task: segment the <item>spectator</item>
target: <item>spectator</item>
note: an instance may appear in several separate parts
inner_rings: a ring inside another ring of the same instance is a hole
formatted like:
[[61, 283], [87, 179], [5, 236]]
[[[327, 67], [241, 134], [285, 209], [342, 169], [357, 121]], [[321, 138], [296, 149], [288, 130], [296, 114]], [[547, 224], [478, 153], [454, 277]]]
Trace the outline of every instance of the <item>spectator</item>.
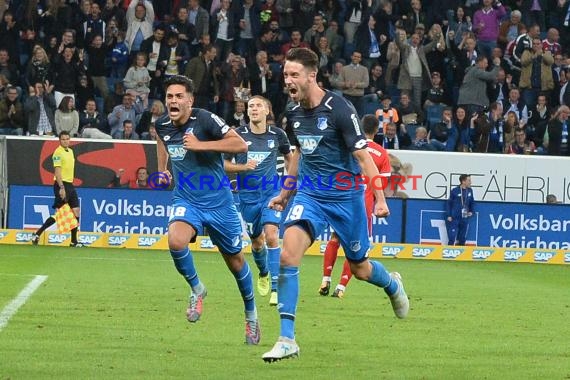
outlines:
[[12, 86], [8, 86], [6, 93], [6, 97], [0, 101], [0, 135], [22, 135], [25, 128], [25, 116], [22, 103], [18, 99], [18, 91], [16, 87]]
[[55, 121], [56, 133], [59, 137], [60, 132], [64, 131], [68, 132], [70, 136], [74, 137], [78, 136], [79, 128], [79, 115], [74, 106], [74, 99], [69, 96], [64, 96], [58, 108], [55, 112]]
[[520, 92], [518, 88], [512, 88], [509, 92], [509, 98], [503, 102], [503, 108], [505, 113], [512, 111], [515, 113], [518, 119], [521, 123], [521, 127], [525, 126], [528, 122], [528, 109], [524, 101], [520, 99]]
[[116, 42], [112, 49], [111, 56], [110, 69], [110, 85], [113, 86], [119, 81], [122, 82], [126, 74], [128, 67], [129, 58], [128, 47], [124, 40], [125, 34], [123, 31], [118, 31], [116, 38]]
[[442, 121], [434, 125], [429, 132], [428, 136], [428, 140], [430, 140], [433, 147], [439, 151], [446, 151], [450, 152], [456, 150], [458, 136], [458, 132], [453, 123], [453, 113], [451, 108], [447, 107], [442, 112]]
[[543, 29], [545, 28], [546, 14], [546, 10], [548, 9], [547, 0], [524, 0], [520, 2], [520, 9], [525, 16], [525, 23], [528, 25], [537, 24]]
[[155, 98], [159, 97], [158, 95], [162, 93], [162, 88], [161, 79], [163, 76], [164, 68], [163, 62], [168, 60], [170, 52], [165, 41], [165, 37], [167, 28], [166, 24], [160, 23], [155, 28], [152, 36], [144, 40], [141, 45], [141, 52], [145, 53], [148, 59], [147, 66], [148, 71], [151, 78], [149, 96]]
[[303, 41], [302, 40], [302, 34], [300, 30], [298, 29], [293, 29], [291, 32], [291, 37], [290, 41], [284, 44], [281, 48], [281, 52], [284, 57], [290, 49], [295, 48], [301, 47], [310, 48], [309, 44]]
[[31, 59], [29, 60], [26, 68], [25, 79], [26, 84], [28, 87], [38, 82], [43, 83], [47, 80], [48, 81], [52, 81], [50, 67], [50, 62], [46, 52], [40, 45], [36, 45], [33, 50], [33, 54]]
[[398, 83], [398, 89], [413, 93], [413, 103], [417, 106], [421, 108], [422, 104], [422, 93], [424, 86], [424, 82], [429, 83], [430, 77], [430, 73], [429, 66], [426, 59], [426, 53], [432, 50], [437, 44], [439, 40], [439, 36], [428, 44], [424, 46], [420, 44], [420, 38], [418, 34], [411, 35], [411, 42], [408, 44], [405, 39], [406, 37], [404, 32], [400, 29], [399, 36], [396, 40], [397, 45], [401, 53], [402, 64], [400, 68]]
[[56, 55], [54, 62], [54, 80], [55, 90], [54, 94], [57, 107], [65, 95], [75, 99], [75, 93], [79, 80], [80, 76], [84, 74], [83, 57], [83, 51], [80, 52], [78, 59], [74, 59], [74, 49], [70, 47], [65, 47], [62, 55]]
[[339, 34], [339, 26], [338, 22], [334, 19], [328, 19], [328, 27], [326, 31], [325, 36], [327, 38], [329, 49], [330, 47], [332, 59], [335, 60], [339, 59], [343, 55], [344, 41], [344, 37]]
[[422, 126], [418, 126], [415, 131], [415, 138], [412, 142], [412, 144], [409, 149], [412, 150], [423, 150], [432, 151], [436, 149], [430, 143], [428, 132], [426, 128]]
[[157, 141], [158, 139], [158, 137], [155, 125], [153, 122], [149, 127], [148, 134], [143, 138], [141, 139], [145, 140], [152, 141]]
[[149, 175], [147, 167], [140, 167], [136, 169], [135, 178], [126, 178], [126, 182], [122, 182], [125, 180], [124, 175], [125, 170], [121, 168], [118, 171], [113, 181], [113, 186], [133, 189], [153, 189], [149, 186], [148, 179]]
[[495, 0], [482, 0], [482, 8], [474, 13], [473, 20], [473, 30], [477, 38], [478, 44], [482, 54], [490, 60], [492, 49], [496, 47], [499, 34], [499, 24], [503, 16], [506, 16], [506, 10], [499, 0], [495, 3], [496, 7], [493, 4]]
[[548, 51], [555, 57], [560, 54], [562, 54], [562, 50], [561, 46], [559, 42], [560, 36], [559, 31], [555, 28], [548, 29], [546, 38], [542, 42], [544, 51]]
[[511, 74], [507, 75], [504, 69], [500, 68], [497, 74], [497, 80], [492, 84], [488, 85], [488, 97], [490, 102], [502, 102], [508, 98], [511, 84], [512, 82], [512, 78]]
[[221, 7], [214, 15], [212, 19], [212, 36], [214, 36], [214, 44], [217, 49], [217, 61], [225, 61], [233, 49], [237, 29], [236, 20], [237, 22], [235, 11], [230, 7], [231, 1], [229, 0], [220, 0]]
[[14, 64], [10, 62], [10, 56], [7, 49], [3, 48], [0, 48], [0, 75], [4, 75], [10, 84], [15, 85], [15, 86], [19, 85], [19, 72], [18, 67]]
[[7, 52], [10, 59], [10, 63], [19, 67], [20, 63], [18, 44], [20, 37], [19, 32], [20, 28], [11, 10], [7, 9], [1, 17], [3, 22], [0, 22], [0, 44]]
[[172, 30], [178, 34], [179, 43], [186, 46], [186, 47], [190, 53], [190, 44], [195, 38], [195, 32], [194, 25], [190, 24], [188, 20], [189, 12], [187, 7], [181, 6], [178, 10], [176, 14], [176, 19], [171, 25]]
[[141, 99], [144, 108], [148, 107], [148, 95], [150, 91], [149, 85], [151, 78], [146, 67], [146, 57], [145, 53], [140, 52], [136, 54], [136, 58], [134, 64], [129, 68], [123, 81], [126, 93], [131, 95], [136, 99]]
[[483, 109], [489, 106], [489, 100], [487, 94], [487, 83], [490, 83], [496, 80], [499, 69], [500, 60], [498, 58], [494, 58], [494, 67], [490, 72], [486, 71], [488, 65], [488, 61], [486, 57], [482, 55], [477, 57], [476, 66], [470, 67], [465, 76], [459, 91], [458, 105], [465, 105], [469, 115], [474, 112], [481, 113]]
[[542, 147], [542, 145], [548, 122], [550, 118], [550, 113], [548, 105], [547, 98], [544, 94], [539, 95], [537, 100], [537, 104], [534, 110], [532, 110], [532, 115], [528, 122], [526, 131], [528, 139], [531, 141], [533, 141], [536, 147]]
[[313, 17], [312, 24], [310, 28], [305, 31], [303, 41], [309, 44], [312, 50], [317, 50], [319, 39], [326, 36], [325, 20], [321, 14], [315, 13]]
[[458, 132], [458, 138], [457, 151], [462, 152], [472, 152], [473, 143], [472, 142], [474, 129], [469, 127], [470, 125], [465, 108], [460, 106], [456, 109], [455, 113], [455, 117], [453, 121], [453, 126]]
[[556, 195], [552, 194], [548, 194], [546, 198], [546, 204], [557, 204], [562, 202], [558, 201]]
[[385, 78], [383, 74], [383, 68], [378, 62], [371, 67], [369, 74], [369, 82], [368, 87], [364, 90], [365, 96], [371, 100], [379, 100], [386, 92], [387, 94], [386, 87]]
[[464, 35], [472, 31], [472, 26], [471, 19], [465, 12], [464, 6], [457, 7], [455, 12], [449, 9], [447, 14], [448, 18], [447, 42], [453, 42], [455, 46], [460, 44]]
[[79, 128], [80, 136], [84, 138], [103, 139], [111, 139], [112, 137], [107, 132], [108, 126], [104, 116], [97, 112], [97, 107], [94, 99], [88, 99], [86, 102], [85, 110], [79, 114]]
[[132, 58], [138, 51], [139, 53], [142, 42], [153, 34], [154, 10], [152, 2], [148, 0], [140, 1], [135, 0], [130, 3], [126, 13], [126, 20], [128, 25], [125, 40]]
[[246, 112], [245, 113], [246, 107], [246, 103], [242, 101], [235, 101], [234, 104], [235, 108], [235, 112], [230, 116], [226, 120], [228, 125], [234, 129], [238, 128], [242, 126], [246, 126], [249, 122]]
[[90, 6], [90, 13], [87, 18], [87, 20], [83, 22], [81, 31], [80, 35], [83, 42], [81, 46], [87, 47], [91, 45], [95, 36], [102, 36], [102, 42], [105, 38], [106, 28], [106, 23], [101, 17], [101, 10], [99, 4], [96, 2], [92, 2]]
[[56, 129], [55, 126], [55, 113], [56, 105], [54, 95], [52, 94], [53, 85], [46, 81], [45, 88], [43, 83], [38, 82], [33, 85], [35, 86], [29, 88], [28, 93], [29, 95], [24, 104], [24, 109], [28, 116], [28, 131], [30, 135], [53, 135]]
[[558, 156], [570, 156], [568, 119], [570, 112], [570, 108], [565, 105], [561, 105], [558, 109], [549, 123], [547, 129], [547, 137], [543, 143], [547, 149], [549, 155]]
[[512, 144], [508, 145], [505, 153], [510, 154], [517, 154], [521, 155], [523, 154], [528, 155], [536, 153], [536, 148], [533, 142], [526, 139], [526, 134], [524, 129], [517, 129], [514, 134], [515, 140]]
[[363, 22], [358, 28], [355, 35], [356, 37], [356, 51], [361, 52], [363, 58], [362, 63], [369, 71], [373, 65], [379, 63], [382, 55], [381, 50], [385, 50], [384, 45], [387, 40], [387, 36], [378, 34], [376, 27], [376, 19], [373, 15], [369, 15], [366, 20], [366, 23]]
[[139, 101], [135, 102], [134, 98], [131, 94], [125, 93], [122, 98], [122, 104], [115, 106], [112, 111], [107, 117], [110, 128], [111, 134], [113, 136], [118, 133], [122, 132], [123, 125], [125, 120], [133, 121], [137, 121], [139, 114], [143, 112], [142, 106], [142, 102]]
[[394, 123], [388, 123], [385, 127], [385, 131], [384, 135], [376, 134], [374, 141], [381, 145], [386, 149], [394, 150], [407, 149], [411, 144], [411, 139], [406, 130], [403, 124], [399, 127]]
[[247, 89], [251, 89], [250, 84], [248, 71], [244, 65], [245, 59], [237, 55], [230, 53], [227, 60], [220, 69], [221, 75], [219, 79], [220, 83], [220, 102], [219, 111], [221, 116], [226, 120], [229, 118], [234, 106], [234, 102], [240, 100], [247, 101], [247, 97], [236, 97], [235, 89], [238, 88]]
[[352, 53], [351, 61], [352, 60], [351, 64], [344, 66], [341, 72], [341, 79], [343, 96], [353, 104], [357, 112], [361, 113], [361, 100], [364, 94], [364, 89], [368, 86], [369, 82], [368, 69], [360, 64], [363, 55], [358, 51]]
[[191, 59], [186, 66], [185, 75], [193, 81], [195, 87], [194, 98], [194, 107], [208, 110], [212, 109], [209, 102], [218, 103], [220, 90], [217, 77], [214, 73], [215, 67], [214, 60], [216, 56], [217, 52], [216, 48], [212, 45], [206, 45], [203, 49], [201, 55]]
[[279, 23], [280, 27], [287, 31], [290, 31], [294, 24], [294, 13], [293, 15], [294, 0], [276, 0], [275, 6], [279, 14]]
[[328, 81], [330, 84], [332, 91], [342, 95], [342, 90], [343, 86], [341, 73], [344, 66], [344, 60], [341, 59], [334, 63], [332, 73], [328, 77]]
[[112, 135], [113, 139], [132, 140], [140, 140], [139, 136], [134, 130], [133, 122], [130, 120], [126, 120], [123, 122], [123, 126], [122, 131], [117, 131]]
[[425, 25], [427, 20], [425, 13], [422, 9], [422, 5], [420, 0], [411, 0], [410, 4], [411, 10], [407, 15], [403, 15], [402, 18], [404, 22], [404, 26], [407, 34], [413, 34], [415, 31], [418, 25]]
[[391, 100], [390, 96], [386, 95], [382, 95], [380, 98], [381, 104], [381, 108], [376, 111], [375, 115], [379, 121], [378, 134], [384, 135], [386, 132], [386, 126], [392, 123], [398, 125], [400, 121], [400, 117], [397, 109], [391, 106]]
[[447, 106], [450, 101], [447, 91], [444, 87], [442, 81], [441, 76], [439, 72], [435, 71], [431, 73], [431, 86], [427, 92], [426, 99], [423, 106], [424, 110], [427, 112], [428, 107], [436, 105]]
[[554, 89], [554, 84], [552, 74], [552, 67], [554, 59], [550, 51], [544, 51], [542, 41], [538, 38], [534, 38], [532, 44], [532, 50], [525, 50], [522, 55], [521, 60], [522, 69], [519, 84], [520, 89], [522, 89], [524, 102], [528, 105], [535, 104], [538, 96], [540, 92], [548, 92]]
[[517, 67], [521, 68], [521, 61], [522, 55], [525, 50], [532, 52], [533, 50], [533, 40], [536, 38], [540, 38], [540, 28], [537, 24], [529, 26], [527, 33], [520, 35], [516, 40], [512, 58], [513, 64]]
[[401, 119], [401, 125], [404, 125], [406, 127], [409, 125], [413, 125], [415, 126], [423, 124], [424, 120], [424, 115], [420, 107], [415, 104], [411, 101], [410, 96], [407, 92], [403, 92], [400, 97], [400, 103], [397, 108]]
[[268, 63], [268, 59], [267, 52], [263, 51], [258, 51], [256, 55], [255, 63], [249, 65], [249, 79], [251, 91], [251, 95], [260, 95], [269, 99], [272, 97], [267, 94], [270, 92], [270, 86], [273, 73]]
[[515, 41], [517, 37], [524, 33], [521, 31], [526, 30], [525, 26], [521, 21], [522, 15], [520, 11], [516, 10], [511, 12], [509, 19], [504, 21], [500, 24], [499, 33], [497, 41], [499, 47], [505, 49], [510, 42]]
[[118, 1], [114, 0], [106, 0], [105, 5], [101, 13], [101, 18], [108, 24], [111, 20], [115, 20], [117, 24], [118, 29], [122, 30], [126, 29], [125, 19], [126, 15], [123, 9], [117, 5]]
[[87, 73], [90, 77], [95, 89], [97, 89], [99, 94], [102, 98], [106, 98], [109, 94], [109, 90], [106, 77], [106, 73], [107, 69], [105, 63], [107, 55], [107, 48], [103, 43], [103, 37], [100, 35], [93, 35], [91, 41], [87, 48], [88, 60]]
[[165, 113], [165, 107], [163, 103], [159, 100], [153, 100], [152, 105], [149, 110], [145, 110], [142, 114], [136, 128], [136, 132], [142, 139], [146, 139], [149, 133], [150, 127], [154, 125], [157, 119]]
[[188, 5], [189, 9], [189, 13], [188, 20], [190, 24], [194, 26], [195, 33], [195, 37], [192, 41], [190, 45], [190, 55], [194, 57], [198, 56], [202, 48], [199, 40], [203, 38], [204, 35], [209, 35], [209, 14], [204, 8], [200, 6], [199, 0], [189, 0]]
[[164, 71], [164, 78], [166, 79], [171, 76], [182, 74], [190, 58], [190, 53], [186, 44], [179, 43], [178, 34], [174, 31], [169, 31], [167, 37], [166, 55], [165, 60], [161, 61], [161, 66]]

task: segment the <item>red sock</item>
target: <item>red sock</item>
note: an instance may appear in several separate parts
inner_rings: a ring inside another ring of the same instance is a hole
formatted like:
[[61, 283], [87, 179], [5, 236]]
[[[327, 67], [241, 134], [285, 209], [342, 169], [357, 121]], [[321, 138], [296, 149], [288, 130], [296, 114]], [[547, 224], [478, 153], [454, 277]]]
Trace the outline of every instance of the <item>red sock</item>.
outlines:
[[350, 266], [348, 260], [345, 260], [344, 264], [343, 269], [339, 283], [339, 284], [344, 286], [346, 287], [352, 276], [351, 269], [350, 271]]
[[330, 277], [336, 261], [337, 257], [338, 251], [340, 244], [339, 242], [334, 240], [330, 240], [327, 245], [324, 253], [323, 270], [323, 276]]

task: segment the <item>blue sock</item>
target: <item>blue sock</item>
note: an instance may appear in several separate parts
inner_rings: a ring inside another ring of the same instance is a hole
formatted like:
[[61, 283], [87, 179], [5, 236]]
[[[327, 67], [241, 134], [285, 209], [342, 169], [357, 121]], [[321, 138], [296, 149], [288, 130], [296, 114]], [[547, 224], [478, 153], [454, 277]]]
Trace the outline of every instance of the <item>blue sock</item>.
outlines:
[[280, 316], [281, 336], [294, 339], [295, 335], [294, 328], [295, 319], [299, 290], [299, 267], [286, 266], [285, 267], [281, 267], [278, 287], [279, 299], [278, 309]]
[[200, 283], [194, 264], [192, 255], [188, 247], [184, 249], [179, 251], [175, 250], [170, 250], [171, 257], [172, 257], [176, 268], [178, 271], [186, 280], [190, 285], [193, 288], [197, 287]]
[[255, 310], [255, 304], [253, 288], [253, 283], [251, 271], [247, 261], [244, 261], [244, 264], [241, 270], [236, 273], [233, 273], [235, 278], [245, 306], [246, 313], [251, 312]]
[[268, 263], [269, 271], [271, 275], [271, 291], [277, 291], [279, 275], [280, 259], [281, 249], [279, 246], [275, 248], [267, 248], [268, 254], [267, 259]]
[[398, 289], [397, 282], [391, 280], [389, 273], [381, 263], [376, 261], [370, 261], [372, 267], [372, 271], [368, 282], [377, 286], [384, 288], [385, 292], [390, 296], [396, 293]]
[[267, 275], [269, 271], [267, 263], [267, 256], [268, 250], [267, 252], [267, 247], [264, 245], [259, 251], [255, 250], [252, 247], [252, 252], [254, 260], [258, 269], [259, 269], [260, 276], [263, 277], [267, 276]]

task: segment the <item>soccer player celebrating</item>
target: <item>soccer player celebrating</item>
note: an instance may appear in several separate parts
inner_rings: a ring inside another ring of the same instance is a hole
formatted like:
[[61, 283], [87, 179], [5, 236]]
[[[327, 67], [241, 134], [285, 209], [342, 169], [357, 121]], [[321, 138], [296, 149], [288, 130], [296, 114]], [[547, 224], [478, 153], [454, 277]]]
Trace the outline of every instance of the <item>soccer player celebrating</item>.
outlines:
[[[299, 268], [303, 255], [328, 223], [334, 229], [345, 252], [354, 276], [384, 289], [390, 298], [396, 317], [405, 318], [409, 310], [409, 302], [399, 274], [388, 272], [380, 262], [368, 260], [369, 243], [363, 194], [357, 177], [361, 173], [369, 178], [378, 177], [378, 171], [366, 149], [367, 143], [362, 133], [355, 109], [347, 100], [331, 92], [322, 89], [317, 85], [318, 56], [308, 48], [294, 48], [287, 53], [283, 72], [285, 85], [293, 102], [297, 103], [287, 115], [289, 139], [296, 147], [291, 161], [289, 174], [312, 184], [322, 184], [322, 178], [330, 178], [330, 186], [300, 186], [284, 222], [285, 227], [278, 288], [280, 323], [280, 337], [271, 350], [262, 355], [263, 360], [269, 362], [299, 356], [299, 347], [295, 340], [295, 321], [299, 290]], [[374, 190], [375, 199], [374, 214], [379, 217], [387, 216], [389, 211], [381, 189], [377, 186]], [[270, 207], [280, 211], [285, 208], [292, 192], [284, 187], [278, 196], [270, 200]]]
[[[73, 184], [75, 159], [73, 151], [70, 147], [70, 134], [67, 130], [59, 133], [59, 145], [54, 152], [52, 156], [52, 160], [54, 168], [54, 183], [53, 188], [55, 199], [52, 208], [58, 209], [67, 203], [72, 210], [78, 222], [79, 222], [80, 211], [78, 195]], [[32, 237], [32, 244], [37, 246], [41, 235], [44, 231], [56, 222], [54, 217], [50, 216], [36, 232]], [[71, 229], [71, 247], [81, 247], [83, 246], [77, 239], [78, 226]]]
[[[365, 115], [362, 119], [362, 127], [368, 143], [368, 152], [371, 156], [380, 174], [380, 178], [376, 178], [372, 183], [370, 180], [364, 194], [365, 198], [366, 214], [368, 219], [368, 232], [370, 237], [372, 234], [372, 217], [374, 210], [374, 197], [373, 186], [379, 187], [383, 190], [387, 183], [387, 177], [391, 176], [391, 167], [388, 152], [380, 145], [372, 141], [378, 131], [379, 121], [374, 115]], [[337, 235], [333, 232], [331, 238], [327, 244], [324, 255], [323, 270], [323, 279], [318, 293], [324, 296], [329, 294], [331, 280], [331, 276], [337, 257], [338, 251], [340, 244]], [[352, 276], [350, 269], [349, 261], [345, 260], [340, 280], [331, 297], [343, 298], [346, 287]]]
[[218, 248], [226, 264], [235, 278], [245, 306], [245, 339], [247, 344], [259, 344], [260, 330], [254, 298], [252, 276], [249, 266], [242, 253], [241, 226], [238, 215], [229, 186], [225, 186], [223, 181], [225, 177], [222, 153], [243, 153], [247, 151], [247, 146], [244, 140], [219, 117], [202, 109], [192, 108], [194, 87], [191, 80], [183, 76], [175, 75], [165, 81], [166, 103], [168, 114], [156, 121], [158, 166], [166, 182], [172, 178], [167, 168], [169, 155], [177, 182], [174, 188], [172, 210], [169, 218], [168, 239], [170, 252], [176, 268], [189, 284], [191, 288], [187, 317], [189, 322], [196, 322], [200, 319], [203, 309], [203, 301], [207, 294], [205, 286], [199, 279], [188, 244], [196, 240], [196, 235], [206, 226], [212, 241]]
[[248, 102], [248, 114], [250, 121], [249, 126], [239, 127], [236, 131], [246, 142], [248, 146], [248, 153], [238, 153], [235, 157], [226, 154], [225, 168], [228, 173], [239, 173], [237, 186], [239, 190], [240, 204], [240, 211], [248, 227], [248, 232], [252, 240], [252, 251], [255, 262], [259, 270], [258, 291], [260, 295], [265, 296], [269, 294], [269, 273], [271, 273], [271, 290], [270, 305], [277, 306], [277, 285], [279, 274], [280, 249], [279, 244], [279, 232], [278, 228], [281, 220], [281, 212], [268, 208], [269, 201], [278, 194], [280, 181], [276, 169], [278, 153], [284, 154], [286, 169], [292, 155], [289, 142], [285, 133], [282, 129], [267, 125], [267, 118], [270, 113], [267, 99], [260, 96], [254, 96]]

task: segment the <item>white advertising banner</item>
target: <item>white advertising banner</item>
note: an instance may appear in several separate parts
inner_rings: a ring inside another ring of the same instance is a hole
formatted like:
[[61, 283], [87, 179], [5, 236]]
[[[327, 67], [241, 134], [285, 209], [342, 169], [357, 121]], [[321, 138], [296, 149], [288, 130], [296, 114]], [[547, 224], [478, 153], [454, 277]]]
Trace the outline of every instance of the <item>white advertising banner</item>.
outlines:
[[548, 194], [554, 194], [560, 202], [570, 204], [570, 158], [566, 157], [487, 154], [390, 150], [392, 169], [394, 173], [400, 174], [401, 184], [391, 187], [396, 189], [396, 196], [407, 198], [430, 199], [447, 199], [450, 189], [459, 184], [459, 176], [464, 173], [471, 175], [473, 189], [476, 200], [507, 202], [544, 203]]

